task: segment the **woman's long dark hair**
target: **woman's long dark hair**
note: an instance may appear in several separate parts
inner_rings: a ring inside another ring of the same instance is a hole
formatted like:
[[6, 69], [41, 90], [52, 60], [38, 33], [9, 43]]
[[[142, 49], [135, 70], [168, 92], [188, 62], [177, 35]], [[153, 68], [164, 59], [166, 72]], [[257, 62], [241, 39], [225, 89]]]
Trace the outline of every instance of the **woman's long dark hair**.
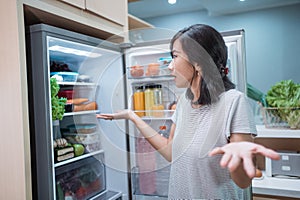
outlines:
[[[202, 24], [196, 24], [189, 27], [185, 28], [181, 30], [172, 38], [170, 48], [172, 52], [174, 42], [178, 39], [180, 41], [183, 50], [186, 54], [188, 58], [190, 63], [194, 66], [196, 64], [200, 66], [202, 74], [200, 92], [200, 96], [196, 104], [206, 105], [215, 102], [219, 99], [219, 95], [225, 91], [235, 88], [235, 86], [229, 79], [224, 71], [226, 66], [228, 57], [227, 48], [223, 38], [220, 33], [210, 26]], [[188, 87], [186, 94], [189, 99], [193, 101], [193, 94]]]

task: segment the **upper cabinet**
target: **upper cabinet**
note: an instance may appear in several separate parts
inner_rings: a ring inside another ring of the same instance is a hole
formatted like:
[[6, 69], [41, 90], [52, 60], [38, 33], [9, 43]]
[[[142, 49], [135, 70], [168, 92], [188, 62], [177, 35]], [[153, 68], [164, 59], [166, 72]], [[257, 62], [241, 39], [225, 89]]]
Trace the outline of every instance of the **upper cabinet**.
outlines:
[[60, 1], [68, 3], [71, 5], [75, 6], [82, 9], [85, 9], [85, 0], [60, 0]]
[[100, 15], [106, 18], [122, 25], [124, 25], [126, 24], [127, 12], [127, 0], [85, 0], [86, 4], [86, 9], [91, 12], [96, 13], [94, 14]]
[[26, 25], [30, 25], [39, 23], [43, 23], [72, 31], [103, 39], [108, 39], [115, 42], [122, 42], [126, 41], [128, 28], [127, 4], [127, 0], [37, 0], [20, 0], [24, 6], [25, 16], [25, 21]]
[[90, 12], [97, 15], [105, 18], [112, 21], [124, 26], [126, 24], [127, 10], [127, 1], [125, 0], [57, 0], [63, 2], [64, 2]]

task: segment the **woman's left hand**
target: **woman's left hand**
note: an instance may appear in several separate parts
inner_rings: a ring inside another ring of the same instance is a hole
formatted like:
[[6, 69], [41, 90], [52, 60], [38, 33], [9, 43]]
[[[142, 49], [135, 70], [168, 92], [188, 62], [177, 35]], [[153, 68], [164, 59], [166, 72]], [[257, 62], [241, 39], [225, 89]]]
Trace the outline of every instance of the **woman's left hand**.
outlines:
[[253, 157], [257, 154], [259, 154], [272, 159], [277, 160], [280, 158], [279, 154], [276, 152], [270, 149], [258, 144], [250, 142], [233, 142], [227, 144], [222, 147], [218, 147], [212, 150], [209, 154], [209, 156], [213, 156], [219, 154], [223, 154], [220, 164], [220, 165], [225, 168], [226, 166], [229, 170], [231, 172], [235, 171], [239, 166], [242, 162], [243, 166], [243, 167], [249, 178], [253, 178], [255, 175], [255, 169], [256, 169], [253, 163]]

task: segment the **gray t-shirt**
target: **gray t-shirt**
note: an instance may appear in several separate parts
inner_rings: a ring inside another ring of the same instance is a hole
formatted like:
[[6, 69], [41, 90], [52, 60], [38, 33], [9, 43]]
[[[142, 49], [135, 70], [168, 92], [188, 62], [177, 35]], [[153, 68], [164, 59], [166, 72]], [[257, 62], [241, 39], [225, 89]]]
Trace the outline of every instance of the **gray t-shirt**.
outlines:
[[245, 199], [247, 190], [243, 190], [236, 185], [231, 178], [228, 170], [220, 167], [221, 155], [210, 157], [207, 154], [215, 147], [222, 146], [228, 143], [230, 134], [235, 133], [256, 134], [256, 130], [255, 125], [250, 107], [244, 94], [234, 89], [226, 92], [220, 95], [220, 100], [216, 103], [209, 105], [205, 105], [198, 108], [192, 108], [190, 101], [186, 98], [184, 94], [179, 99], [176, 110], [172, 118], [173, 121], [176, 125], [173, 142], [172, 151], [172, 163], [170, 175], [169, 190], [169, 199]]

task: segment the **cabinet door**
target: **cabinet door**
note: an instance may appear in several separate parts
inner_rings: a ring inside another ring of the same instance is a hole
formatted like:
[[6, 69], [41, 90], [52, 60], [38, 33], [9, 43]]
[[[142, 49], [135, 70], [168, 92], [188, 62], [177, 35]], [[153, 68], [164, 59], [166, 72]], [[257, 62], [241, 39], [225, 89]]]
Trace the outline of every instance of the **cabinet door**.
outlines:
[[127, 16], [126, 14], [127, 10], [127, 1], [125, 0], [100, 0], [102, 1], [96, 0], [86, 0], [86, 9], [98, 15], [102, 16], [119, 24], [124, 25], [125, 25]]
[[64, 2], [65, 2], [71, 5], [78, 7], [82, 9], [85, 9], [85, 0], [58, 0]]

